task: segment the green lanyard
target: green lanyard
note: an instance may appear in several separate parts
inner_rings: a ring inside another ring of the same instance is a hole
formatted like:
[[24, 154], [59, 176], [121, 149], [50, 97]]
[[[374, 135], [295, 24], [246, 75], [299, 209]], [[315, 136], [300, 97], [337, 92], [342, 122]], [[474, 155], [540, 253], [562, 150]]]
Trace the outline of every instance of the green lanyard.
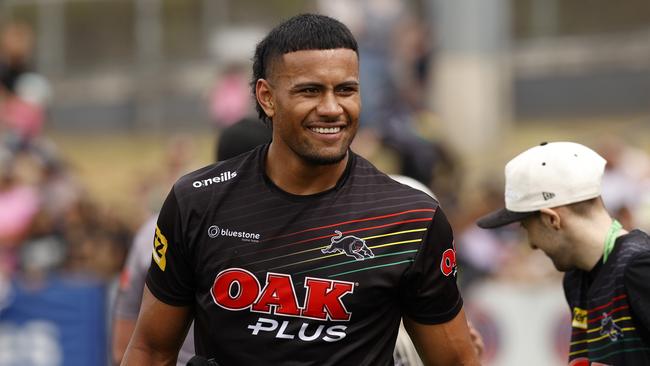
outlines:
[[621, 223], [614, 219], [610, 227], [606, 237], [605, 242], [603, 254], [603, 264], [607, 261], [609, 255], [613, 249], [619, 231], [622, 227]]

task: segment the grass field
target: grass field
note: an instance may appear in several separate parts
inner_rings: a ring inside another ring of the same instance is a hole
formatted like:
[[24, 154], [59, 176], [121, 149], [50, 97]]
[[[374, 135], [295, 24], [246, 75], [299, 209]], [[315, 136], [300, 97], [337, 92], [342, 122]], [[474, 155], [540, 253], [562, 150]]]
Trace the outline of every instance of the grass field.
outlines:
[[[98, 202], [102, 207], [123, 212], [123, 217], [130, 217], [136, 214], [135, 204], [140, 202], [138, 187], [144, 182], [156, 183], [166, 168], [166, 155], [171, 135], [162, 135], [158, 136], [122, 134], [100, 135], [67, 135], [51, 133], [50, 137], [55, 142], [64, 158], [69, 164], [94, 201]], [[191, 140], [192, 159], [187, 169], [193, 169], [209, 164], [214, 153], [214, 136], [205, 133], [189, 136]]]

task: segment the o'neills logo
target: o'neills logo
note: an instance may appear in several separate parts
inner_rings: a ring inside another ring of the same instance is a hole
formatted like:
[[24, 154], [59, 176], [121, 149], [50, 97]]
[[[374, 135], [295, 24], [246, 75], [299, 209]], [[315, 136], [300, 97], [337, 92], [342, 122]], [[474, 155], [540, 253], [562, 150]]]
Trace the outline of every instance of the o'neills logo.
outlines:
[[237, 171], [225, 171], [227, 172], [222, 172], [219, 176], [201, 180], [197, 180], [192, 183], [193, 187], [197, 188], [206, 187], [214, 183], [221, 183], [229, 180], [237, 176]]

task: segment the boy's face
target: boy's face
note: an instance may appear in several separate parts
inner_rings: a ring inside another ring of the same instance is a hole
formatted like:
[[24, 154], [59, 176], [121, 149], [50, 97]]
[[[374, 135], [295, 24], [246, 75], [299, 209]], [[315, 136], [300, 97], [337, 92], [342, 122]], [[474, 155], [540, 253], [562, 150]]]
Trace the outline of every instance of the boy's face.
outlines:
[[526, 230], [529, 244], [533, 249], [540, 249], [551, 259], [555, 267], [558, 271], [565, 272], [575, 268], [572, 259], [572, 246], [564, 240], [561, 230], [557, 230], [545, 224], [542, 218], [543, 212], [524, 219], [521, 223], [522, 227]]
[[360, 95], [358, 55], [353, 50], [340, 48], [327, 50], [304, 50], [285, 54], [273, 64], [270, 73], [269, 83], [273, 131], [273, 142], [278, 147], [297, 156], [309, 164], [321, 165], [338, 163], [346, 157], [347, 151], [356, 133], [361, 106]]

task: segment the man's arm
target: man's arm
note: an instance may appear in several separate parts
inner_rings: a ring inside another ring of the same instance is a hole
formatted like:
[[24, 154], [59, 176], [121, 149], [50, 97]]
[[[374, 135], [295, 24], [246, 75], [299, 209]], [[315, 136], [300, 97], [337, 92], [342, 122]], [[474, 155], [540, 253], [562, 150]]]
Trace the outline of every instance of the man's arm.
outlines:
[[630, 262], [625, 270], [625, 285], [632, 309], [632, 313], [636, 323], [646, 329], [646, 331], [650, 331], [650, 253], [646, 253], [638, 255]]
[[416, 348], [420, 357], [425, 365], [441, 365], [445, 366], [470, 365], [480, 365], [476, 351], [471, 339], [466, 318], [463, 309], [451, 320], [445, 323], [432, 325], [420, 324], [404, 316], [404, 325]]
[[191, 323], [191, 307], [180, 307], [168, 305], [155, 298], [145, 285], [142, 303], [135, 330], [122, 361], [121, 366], [138, 366], [142, 365], [161, 366], [175, 366], [179, 350]]

